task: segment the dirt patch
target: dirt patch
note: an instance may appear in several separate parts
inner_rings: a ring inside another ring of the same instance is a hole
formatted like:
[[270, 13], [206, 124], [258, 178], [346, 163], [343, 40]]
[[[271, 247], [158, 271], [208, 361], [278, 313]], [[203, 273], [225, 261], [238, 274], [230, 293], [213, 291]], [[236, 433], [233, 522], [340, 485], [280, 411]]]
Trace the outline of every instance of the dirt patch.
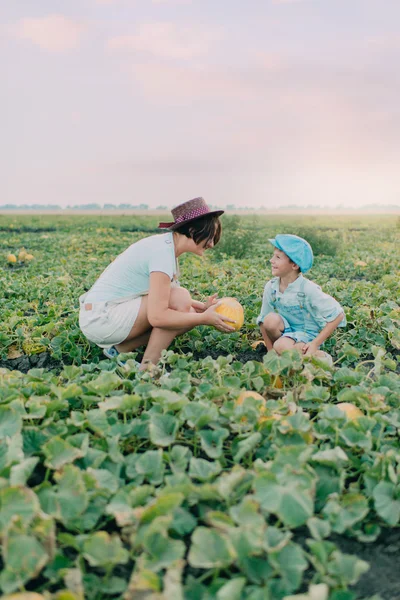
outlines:
[[353, 588], [360, 599], [369, 598], [375, 594], [379, 594], [383, 600], [400, 600], [400, 572], [399, 568], [400, 544], [400, 529], [389, 529], [383, 531], [376, 542], [369, 544], [360, 542], [341, 536], [333, 536], [330, 539], [338, 545], [343, 552], [356, 555], [369, 563], [370, 567], [369, 571], [363, 575], [357, 585]]
[[60, 372], [63, 368], [65, 363], [55, 359], [47, 352], [42, 352], [31, 356], [23, 355], [20, 358], [0, 360], [0, 368], [6, 368], [12, 370], [17, 370], [26, 373], [33, 368], [44, 368]]

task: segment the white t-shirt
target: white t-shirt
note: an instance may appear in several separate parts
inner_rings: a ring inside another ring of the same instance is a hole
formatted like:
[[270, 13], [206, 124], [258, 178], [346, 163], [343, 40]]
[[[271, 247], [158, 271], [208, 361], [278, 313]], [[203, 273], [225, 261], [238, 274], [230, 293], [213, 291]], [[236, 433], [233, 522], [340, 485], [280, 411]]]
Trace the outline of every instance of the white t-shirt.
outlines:
[[103, 272], [86, 295], [85, 302], [102, 302], [121, 299], [148, 293], [150, 280], [150, 273], [155, 271], [166, 273], [171, 281], [177, 273], [177, 268], [172, 231], [164, 234], [149, 236], [131, 245], [114, 260]]

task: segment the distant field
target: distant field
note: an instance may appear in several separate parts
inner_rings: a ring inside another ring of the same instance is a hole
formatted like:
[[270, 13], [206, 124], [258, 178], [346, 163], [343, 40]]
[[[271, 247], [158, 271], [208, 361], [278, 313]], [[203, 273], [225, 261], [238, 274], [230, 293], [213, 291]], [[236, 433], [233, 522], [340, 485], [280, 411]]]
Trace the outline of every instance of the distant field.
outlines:
[[[156, 232], [160, 214], [118, 215], [115, 211], [104, 214], [3, 214], [0, 219], [0, 529], [3, 546], [0, 587], [4, 594], [25, 590], [46, 594], [48, 599], [61, 600], [57, 593], [69, 588], [68, 600], [119, 598], [161, 600], [392, 600], [400, 588], [396, 554], [387, 548], [399, 548], [400, 498], [400, 221], [395, 215], [224, 215], [222, 242], [203, 259], [186, 255], [180, 260], [181, 282], [199, 300], [216, 291], [221, 296], [235, 296], [245, 308], [245, 324], [240, 332], [226, 336], [206, 326], [179, 337], [162, 359], [157, 377], [137, 373], [132, 360], [123, 367], [104, 359], [99, 349], [85, 340], [78, 327], [78, 298], [128, 244]], [[315, 264], [309, 276], [345, 306], [348, 328], [336, 332], [325, 346], [336, 362], [333, 368], [290, 351], [281, 357], [251, 347], [260, 336], [255, 324], [266, 280], [270, 279], [268, 239], [282, 231], [307, 236], [316, 251]], [[345, 401], [359, 408], [362, 416], [350, 420], [336, 405]], [[238, 403], [243, 390], [258, 393]], [[31, 260], [18, 259], [21, 251], [33, 255]], [[7, 263], [10, 253], [17, 262]]]

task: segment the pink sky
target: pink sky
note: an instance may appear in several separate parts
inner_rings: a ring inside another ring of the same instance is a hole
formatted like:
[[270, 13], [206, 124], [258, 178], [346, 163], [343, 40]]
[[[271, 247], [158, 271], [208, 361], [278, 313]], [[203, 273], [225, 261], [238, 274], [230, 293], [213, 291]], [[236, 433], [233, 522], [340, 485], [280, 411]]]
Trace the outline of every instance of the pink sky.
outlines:
[[400, 32], [400, 3], [395, 0], [232, 0], [50, 0], [21, 0], [0, 4], [0, 74], [3, 83], [0, 104], [2, 143], [0, 147], [0, 203], [76, 205], [90, 203], [174, 205], [201, 194], [212, 204], [274, 208], [286, 204], [360, 207], [365, 204], [400, 204]]

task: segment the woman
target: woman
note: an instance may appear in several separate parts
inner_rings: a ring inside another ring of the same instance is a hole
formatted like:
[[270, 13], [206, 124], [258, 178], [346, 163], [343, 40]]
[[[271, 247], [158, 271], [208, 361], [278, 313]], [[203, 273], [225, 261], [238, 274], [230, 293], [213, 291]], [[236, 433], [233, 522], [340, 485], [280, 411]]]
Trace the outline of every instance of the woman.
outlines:
[[187, 251], [202, 256], [206, 249], [212, 248], [220, 240], [221, 228], [219, 217], [224, 211], [210, 211], [203, 198], [196, 198], [178, 206], [172, 210], [174, 222], [158, 224], [160, 228], [168, 229], [167, 233], [147, 237], [131, 245], [110, 264], [87, 293], [80, 297], [79, 325], [86, 338], [104, 349], [105, 356], [111, 358], [122, 352], [130, 352], [145, 344], [146, 346], [141, 368], [149, 363], [156, 364], [160, 358], [162, 350], [168, 348], [174, 338], [198, 325], [211, 325], [226, 333], [235, 330], [229, 324], [232, 320], [217, 313], [217, 293], [210, 297], [204, 303], [193, 300], [187, 290], [179, 285], [177, 258]]

